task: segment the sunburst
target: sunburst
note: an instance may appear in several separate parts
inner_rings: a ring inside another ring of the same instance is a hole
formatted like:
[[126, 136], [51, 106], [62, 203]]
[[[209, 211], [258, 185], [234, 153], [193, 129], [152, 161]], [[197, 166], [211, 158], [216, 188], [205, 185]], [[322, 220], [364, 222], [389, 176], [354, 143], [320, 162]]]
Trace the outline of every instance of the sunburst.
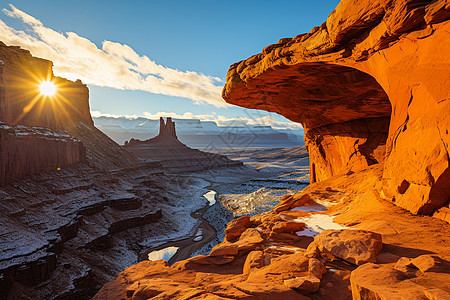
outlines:
[[39, 88], [41, 95], [45, 96], [46, 97], [53, 97], [55, 94], [57, 90], [57, 89], [56, 85], [52, 82], [48, 80], [47, 80], [40, 82]]

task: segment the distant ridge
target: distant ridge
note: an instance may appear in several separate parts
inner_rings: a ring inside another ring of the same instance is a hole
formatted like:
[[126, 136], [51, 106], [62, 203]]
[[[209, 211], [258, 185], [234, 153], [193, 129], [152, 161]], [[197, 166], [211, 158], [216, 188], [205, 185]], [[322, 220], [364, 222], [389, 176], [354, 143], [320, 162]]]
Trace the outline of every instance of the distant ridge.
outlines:
[[[233, 122], [225, 126], [220, 126], [214, 121], [204, 121], [197, 119], [186, 119], [170, 118], [176, 125], [176, 135], [179, 140], [190, 147], [199, 148], [209, 147], [213, 145], [218, 148], [256, 147], [271, 148], [285, 148], [289, 147], [300, 146], [304, 144], [303, 136], [304, 134], [302, 130], [282, 129], [276, 129], [269, 125], [255, 125], [245, 124], [239, 121]], [[159, 120], [145, 118], [145, 117], [132, 118], [99, 116], [93, 118], [95, 126], [102, 131], [119, 144], [123, 144], [133, 138], [136, 139], [145, 140], [149, 137], [158, 135], [159, 131]]]
[[197, 171], [222, 167], [228, 167], [241, 166], [244, 164], [239, 161], [234, 161], [225, 156], [206, 152], [190, 148], [178, 140], [174, 123], [169, 116], [166, 122], [160, 117], [160, 126], [159, 133], [156, 137], [142, 141], [138, 139], [131, 139], [125, 143], [124, 148], [138, 156], [141, 160], [149, 162], [159, 162], [165, 170], [176, 172]]

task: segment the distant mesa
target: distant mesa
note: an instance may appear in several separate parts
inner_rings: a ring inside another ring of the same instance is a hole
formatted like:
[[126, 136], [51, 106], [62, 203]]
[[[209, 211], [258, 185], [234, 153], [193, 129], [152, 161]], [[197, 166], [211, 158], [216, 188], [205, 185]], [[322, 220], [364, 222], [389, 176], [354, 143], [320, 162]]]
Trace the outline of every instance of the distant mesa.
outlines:
[[225, 167], [243, 166], [243, 163], [239, 161], [233, 161], [225, 156], [212, 153], [205, 152], [195, 149], [190, 148], [178, 140], [174, 123], [170, 117], [167, 117], [166, 123], [161, 116], [159, 133], [156, 137], [142, 141], [138, 139], [132, 139], [124, 144], [124, 148], [134, 154], [145, 162], [159, 162], [165, 170], [175, 172], [195, 171]]

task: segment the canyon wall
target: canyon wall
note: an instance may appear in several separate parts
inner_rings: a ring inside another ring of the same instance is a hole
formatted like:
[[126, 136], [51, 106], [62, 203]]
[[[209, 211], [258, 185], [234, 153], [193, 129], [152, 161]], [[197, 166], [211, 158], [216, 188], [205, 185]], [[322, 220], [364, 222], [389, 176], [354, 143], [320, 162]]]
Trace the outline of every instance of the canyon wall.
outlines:
[[50, 172], [59, 170], [62, 167], [85, 161], [86, 155], [86, 150], [82, 142], [63, 131], [55, 132], [44, 128], [28, 127], [19, 125], [14, 127], [9, 126], [3, 123], [0, 127], [0, 184], [4, 184], [10, 180], [41, 172]]
[[[0, 184], [4, 184], [12, 180], [41, 172], [49, 172], [84, 161], [86, 157], [86, 150], [82, 142], [64, 131], [72, 128], [80, 122], [93, 126], [88, 103], [89, 95], [87, 87], [79, 81], [74, 82], [58, 77], [53, 76], [51, 61], [33, 57], [30, 52], [13, 46], [9, 47], [0, 42], [0, 120], [2, 124], [0, 128]], [[56, 87], [56, 94], [50, 98], [41, 95], [39, 87], [40, 83], [47, 80], [53, 82]]]
[[450, 3], [446, 1], [391, 0], [373, 1], [361, 1], [343, 0], [329, 16], [326, 22], [307, 33], [291, 38], [283, 38], [278, 43], [264, 48], [261, 53], [232, 65], [228, 71], [226, 84], [223, 91], [223, 98], [229, 103], [249, 108], [263, 109], [281, 114], [293, 121], [301, 123], [305, 130], [305, 141], [311, 156], [311, 181], [321, 181], [335, 175], [363, 169], [374, 163], [384, 162], [383, 185], [380, 195], [413, 213], [431, 214], [448, 203], [450, 194], [449, 156], [448, 151], [449, 138], [450, 60], [448, 53], [450, 46]]
[[[53, 62], [44, 59], [33, 57], [29, 51], [15, 46], [7, 46], [0, 41], [0, 157], [0, 184], [41, 172], [51, 172], [70, 165], [85, 161], [89, 157], [89, 163], [93, 166], [105, 169], [117, 167], [126, 167], [138, 162], [134, 156], [123, 149], [94, 127], [89, 108], [89, 91], [86, 85], [79, 80], [74, 82], [53, 75]], [[56, 92], [54, 96], [49, 97], [41, 95], [39, 87], [42, 81], [51, 81], [56, 87]]]

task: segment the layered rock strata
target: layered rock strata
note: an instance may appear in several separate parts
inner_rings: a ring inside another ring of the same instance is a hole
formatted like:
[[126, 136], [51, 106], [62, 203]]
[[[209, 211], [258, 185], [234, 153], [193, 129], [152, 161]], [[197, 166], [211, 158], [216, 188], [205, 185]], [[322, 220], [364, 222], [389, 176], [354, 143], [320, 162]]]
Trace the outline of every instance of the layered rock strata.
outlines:
[[34, 174], [40, 172], [50, 172], [58, 170], [63, 167], [82, 162], [86, 160], [86, 150], [82, 142], [64, 131], [54, 131], [40, 127], [30, 127], [19, 125], [13, 127], [9, 126], [4, 123], [0, 123], [0, 143], [1, 147], [0, 156], [0, 185], [17, 178], [21, 178], [27, 175]]
[[[87, 87], [79, 81], [73, 82], [52, 75], [52, 62], [31, 56], [29, 51], [0, 43], [0, 185], [0, 237], [0, 299], [87, 299], [105, 282], [124, 268], [138, 261], [140, 234], [151, 236], [157, 234], [154, 224], [163, 218], [163, 206], [154, 205], [163, 201], [170, 207], [166, 189], [175, 189], [183, 184], [176, 183], [174, 188], [167, 188], [161, 168], [157, 163], [140, 164], [136, 157], [122, 148], [93, 126], [88, 104], [89, 96]], [[40, 94], [39, 85], [45, 79], [56, 85], [56, 95], [48, 97]]]
[[338, 174], [363, 169], [370, 165], [386, 160], [383, 178], [384, 184], [382, 190], [385, 198], [414, 213], [431, 214], [448, 202], [450, 194], [449, 156], [448, 152], [449, 136], [449, 100], [450, 70], [448, 56], [450, 46], [449, 27], [450, 8], [447, 1], [383, 0], [377, 1], [359, 1], [343, 0], [320, 27], [313, 28], [309, 33], [279, 40], [276, 44], [268, 46], [260, 53], [233, 65], [229, 69], [223, 95], [227, 102], [249, 108], [262, 109], [279, 113], [293, 121], [302, 123], [306, 133], [305, 139], [311, 156], [310, 168], [312, 182], [324, 180]]
[[41, 173], [30, 178], [19, 180], [0, 188], [1, 205], [0, 244], [0, 299], [64, 299], [69, 296], [78, 299], [87, 299], [105, 282], [124, 268], [138, 261], [138, 256], [140, 251], [139, 242], [149, 236], [158, 234], [157, 224], [163, 217], [164, 206], [157, 203], [167, 203], [169, 195], [165, 189], [176, 190], [177, 184], [169, 187], [163, 182], [168, 180], [157, 165], [151, 166], [135, 166], [131, 168], [107, 172], [81, 164], [50, 173]]

